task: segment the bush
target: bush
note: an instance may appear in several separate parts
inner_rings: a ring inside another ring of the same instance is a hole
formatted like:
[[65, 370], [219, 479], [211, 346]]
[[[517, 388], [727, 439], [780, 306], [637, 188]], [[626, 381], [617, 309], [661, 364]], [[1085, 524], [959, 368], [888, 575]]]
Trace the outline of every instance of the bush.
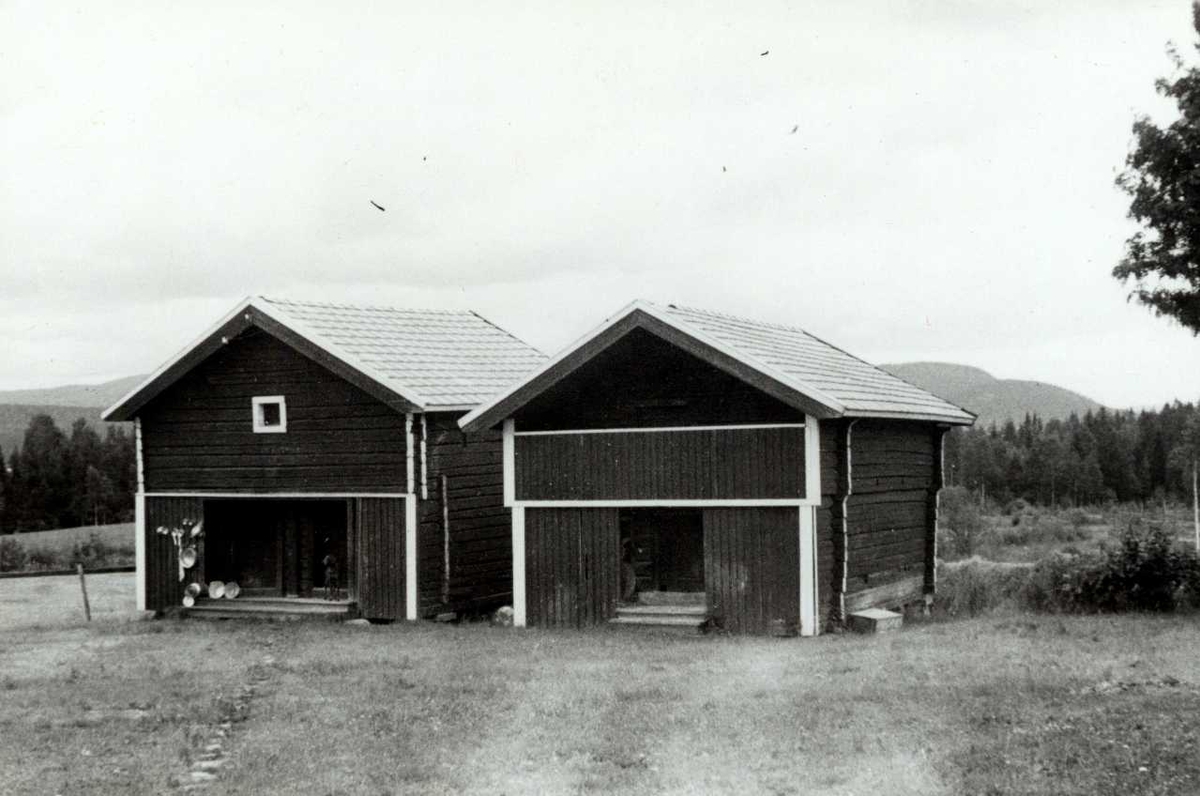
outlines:
[[1036, 564], [1026, 594], [1026, 603], [1035, 610], [1054, 611], [1170, 611], [1200, 602], [1200, 565], [1193, 551], [1176, 547], [1170, 536], [1161, 525], [1147, 525], [1132, 519], [1124, 529], [1118, 546], [1105, 547], [1097, 553], [1074, 555], [1058, 553]]
[[60, 563], [60, 558], [57, 552], [52, 549], [43, 547], [33, 547], [28, 550], [28, 559], [27, 568], [30, 570], [51, 570], [65, 568]]
[[984, 520], [972, 494], [966, 488], [957, 486], [943, 489], [940, 498], [940, 530], [944, 543], [944, 554], [948, 558], [962, 558], [972, 556], [982, 537], [985, 527]]
[[28, 556], [23, 546], [16, 540], [10, 537], [0, 538], [0, 572], [20, 571], [26, 568]]

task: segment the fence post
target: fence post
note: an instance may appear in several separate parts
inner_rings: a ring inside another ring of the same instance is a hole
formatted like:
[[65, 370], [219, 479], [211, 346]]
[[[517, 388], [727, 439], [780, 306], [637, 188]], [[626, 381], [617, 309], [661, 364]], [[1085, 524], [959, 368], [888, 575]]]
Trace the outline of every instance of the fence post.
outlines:
[[91, 618], [89, 601], [86, 587], [86, 583], [84, 573], [84, 568], [82, 563], [77, 563], [77, 571], [79, 576], [86, 620], [90, 622]]

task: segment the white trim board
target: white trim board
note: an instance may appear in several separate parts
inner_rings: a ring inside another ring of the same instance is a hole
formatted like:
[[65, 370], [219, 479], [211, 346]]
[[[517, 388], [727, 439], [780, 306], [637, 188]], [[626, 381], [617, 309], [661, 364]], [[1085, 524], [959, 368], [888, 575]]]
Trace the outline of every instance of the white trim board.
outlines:
[[806, 427], [806, 423], [777, 423], [771, 424], [709, 425], [661, 427], [616, 428], [579, 429], [528, 431], [515, 431], [514, 436], [546, 436], [565, 435], [672, 432], [746, 430], [754, 430], [784, 428], [801, 429]]
[[503, 504], [507, 507], [515, 506], [515, 421], [507, 418], [502, 424], [502, 462], [503, 484]]
[[776, 506], [791, 507], [819, 506], [821, 501], [793, 498], [780, 499], [609, 499], [587, 500], [516, 500], [512, 502], [511, 507], [534, 508], [586, 508], [637, 507], [766, 507]]
[[192, 497], [211, 498], [282, 499], [286, 498], [295, 499], [372, 498], [392, 498], [407, 499], [414, 496], [405, 493], [389, 492], [259, 492], [255, 493], [241, 492], [204, 492], [188, 491], [184, 492], [164, 491], [144, 493], [144, 497]]

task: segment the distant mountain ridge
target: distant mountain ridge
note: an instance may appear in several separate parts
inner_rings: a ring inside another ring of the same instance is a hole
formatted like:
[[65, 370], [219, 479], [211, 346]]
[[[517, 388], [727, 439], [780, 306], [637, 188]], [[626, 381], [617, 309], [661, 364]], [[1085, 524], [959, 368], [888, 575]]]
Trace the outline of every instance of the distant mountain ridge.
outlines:
[[9, 404], [107, 408], [129, 392], [146, 378], [143, 374], [113, 380], [97, 384], [81, 385], [68, 385], [59, 387], [0, 391], [0, 405]]
[[103, 410], [116, 402], [144, 380], [145, 376], [137, 375], [92, 385], [69, 385], [51, 388], [0, 391], [0, 450], [6, 458], [21, 445], [30, 420], [36, 414], [49, 414], [63, 432], [68, 433], [76, 419], [83, 417], [102, 434], [109, 424], [101, 421], [100, 415]]
[[980, 368], [952, 363], [930, 362], [914, 362], [880, 365], [884, 370], [979, 415], [977, 426], [985, 428], [993, 423], [1000, 425], [1010, 419], [1018, 423], [1028, 414], [1035, 414], [1044, 420], [1065, 419], [1074, 413], [1080, 416], [1101, 408], [1101, 404], [1086, 396], [1056, 385], [1031, 380], [998, 379]]

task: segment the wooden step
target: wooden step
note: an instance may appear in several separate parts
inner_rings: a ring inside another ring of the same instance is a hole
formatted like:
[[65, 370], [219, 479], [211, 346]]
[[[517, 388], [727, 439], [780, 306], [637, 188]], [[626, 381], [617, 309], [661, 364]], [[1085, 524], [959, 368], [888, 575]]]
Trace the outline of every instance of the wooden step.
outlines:
[[610, 625], [623, 628], [645, 630], [655, 630], [679, 634], [694, 635], [700, 633], [704, 621], [704, 617], [660, 615], [655, 616], [635, 615], [619, 615], [609, 622]]
[[849, 619], [850, 628], [856, 632], [869, 634], [893, 631], [901, 629], [903, 622], [903, 616], [899, 613], [877, 608], [871, 608], [849, 614]]
[[618, 615], [639, 615], [652, 616], [656, 615], [669, 616], [697, 616], [702, 618], [706, 616], [707, 610], [704, 605], [654, 605], [632, 604], [620, 604], [617, 609]]
[[275, 619], [279, 620], [312, 619], [341, 620], [357, 616], [357, 606], [353, 603], [342, 601], [303, 600], [279, 598], [250, 598], [233, 600], [198, 600], [195, 606], [182, 609], [182, 616], [200, 619]]
[[643, 591], [637, 593], [636, 598], [637, 603], [643, 605], [697, 605], [702, 606], [706, 605], [706, 597], [705, 592], [678, 592], [656, 591]]

